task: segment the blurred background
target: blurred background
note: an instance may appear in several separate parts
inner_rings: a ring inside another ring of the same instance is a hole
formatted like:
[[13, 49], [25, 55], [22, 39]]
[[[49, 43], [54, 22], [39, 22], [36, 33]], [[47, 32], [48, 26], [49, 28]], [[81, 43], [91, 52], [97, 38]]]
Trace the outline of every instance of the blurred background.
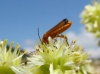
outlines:
[[26, 49], [30, 51], [34, 51], [34, 48], [33, 48], [38, 40], [39, 40], [38, 34], [38, 30], [37, 29], [39, 28], [40, 35], [41, 39], [42, 37], [46, 31], [47, 31], [62, 20], [62, 19], [66, 18], [72, 21], [73, 23], [71, 27], [63, 33], [63, 34], [67, 35], [69, 43], [75, 39], [77, 39], [77, 44], [81, 46], [85, 49], [86, 52], [90, 53], [91, 58], [95, 59], [99, 59], [100, 55], [100, 47], [97, 46], [97, 39], [90, 33], [85, 30], [85, 26], [80, 23], [81, 18], [79, 18], [79, 17], [81, 13], [84, 8], [85, 5], [92, 4], [91, 0], [83, 0], [85, 1], [77, 0], [76, 1], [70, 0], [71, 1], [67, 0], [0, 0], [0, 38], [1, 40], [8, 39], [8, 43], [14, 41], [14, 47], [16, 43], [20, 43], [18, 44], [22, 47], [21, 48], [26, 50]]

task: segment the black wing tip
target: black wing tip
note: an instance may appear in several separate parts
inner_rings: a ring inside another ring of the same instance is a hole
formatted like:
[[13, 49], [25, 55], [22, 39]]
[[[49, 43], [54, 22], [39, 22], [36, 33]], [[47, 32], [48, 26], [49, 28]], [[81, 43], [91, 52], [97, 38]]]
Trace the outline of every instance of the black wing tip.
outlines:
[[65, 22], [68, 22], [68, 19], [66, 18], [62, 20]]

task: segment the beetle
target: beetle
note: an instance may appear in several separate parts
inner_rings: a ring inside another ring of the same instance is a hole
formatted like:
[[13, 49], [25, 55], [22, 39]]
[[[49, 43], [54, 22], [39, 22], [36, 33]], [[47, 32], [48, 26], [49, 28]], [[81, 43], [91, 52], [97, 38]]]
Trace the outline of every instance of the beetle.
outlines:
[[67, 19], [64, 19], [56, 25], [44, 34], [42, 38], [42, 42], [44, 43], [48, 43], [48, 37], [50, 36], [52, 39], [56, 37], [59, 37], [67, 39], [67, 37], [63, 35], [58, 35], [60, 34], [69, 28], [72, 24], [72, 22]]

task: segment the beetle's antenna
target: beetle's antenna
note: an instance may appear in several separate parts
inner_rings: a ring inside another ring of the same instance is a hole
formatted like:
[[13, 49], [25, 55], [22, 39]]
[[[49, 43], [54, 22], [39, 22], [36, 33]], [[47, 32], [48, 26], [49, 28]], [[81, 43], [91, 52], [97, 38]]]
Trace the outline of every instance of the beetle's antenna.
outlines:
[[39, 34], [39, 27], [38, 30], [38, 36], [41, 43], [42, 43], [42, 41]]

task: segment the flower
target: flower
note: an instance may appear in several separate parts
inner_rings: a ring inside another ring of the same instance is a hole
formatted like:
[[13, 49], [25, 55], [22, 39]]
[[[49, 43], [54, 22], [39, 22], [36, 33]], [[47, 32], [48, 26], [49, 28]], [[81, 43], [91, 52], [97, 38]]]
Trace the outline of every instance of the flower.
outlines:
[[57, 73], [62, 74], [94, 74], [94, 71], [91, 65], [90, 66], [91, 60], [88, 59], [89, 54], [84, 52], [83, 48], [77, 45], [76, 44], [76, 40], [72, 41], [71, 45], [70, 43], [69, 45], [68, 42], [64, 39], [57, 39], [55, 40], [50, 38], [52, 37], [49, 37], [48, 40], [49, 43], [47, 44], [43, 43], [43, 42], [36, 45], [35, 49], [37, 50], [32, 53], [31, 52], [28, 58], [27, 56], [27, 61], [23, 63], [21, 63], [21, 59], [24, 54], [26, 54], [26, 50], [23, 54], [23, 52], [18, 52], [19, 48], [19, 46], [17, 43], [15, 49], [13, 52], [11, 51], [13, 42], [9, 44], [11, 45], [10, 46], [8, 50], [7, 51], [6, 45], [7, 47], [7, 40], [1, 41], [0, 42], [0, 71], [1, 69], [0, 74], [8, 73], [11, 74], [59, 74]]
[[61, 39], [57, 40], [53, 41], [50, 37], [48, 39], [49, 43], [47, 44], [43, 43], [37, 44], [35, 48], [36, 50], [33, 54], [29, 55], [31, 56], [27, 58], [33, 65], [35, 65], [33, 69], [32, 70], [33, 74], [59, 74], [57, 73], [62, 74], [93, 74], [93, 70], [91, 66], [90, 67], [91, 60], [88, 60], [88, 55], [89, 57], [88, 53], [85, 53], [82, 47], [81, 47], [77, 45], [76, 44], [76, 40], [72, 41], [73, 42], [69, 45], [70, 44], [67, 44], [66, 40], [62, 40], [64, 39], [60, 40]]
[[[87, 31], [88, 31], [94, 34], [95, 37], [100, 39], [100, 4], [99, 2], [94, 1], [93, 5], [86, 5], [80, 16], [81, 20], [81, 23], [85, 25]], [[100, 46], [100, 40], [98, 42], [98, 46]]]
[[[99, 23], [100, 17], [99, 18], [100, 14], [100, 4], [96, 2], [95, 1], [93, 7], [92, 5], [88, 5], [84, 7], [86, 8], [82, 11], [80, 18], [81, 16], [81, 23], [86, 25], [86, 29], [91, 32], [95, 33], [96, 31], [100, 31], [100, 26], [99, 28], [100, 24], [100, 21]], [[99, 33], [98, 35], [95, 36], [100, 37]]]
[[15, 48], [12, 53], [12, 48], [13, 42], [10, 43], [10, 45], [9, 49], [7, 49], [7, 45], [8, 41], [5, 39], [4, 41], [0, 41], [0, 74], [8, 73], [6, 74], [10, 73], [8, 74], [15, 74], [15, 71], [14, 73], [13, 68], [18, 66], [19, 68], [21, 65], [21, 60], [23, 55], [27, 53], [27, 51], [23, 52], [25, 53], [21, 52], [20, 53], [19, 47], [20, 47], [17, 43]]
[[[81, 20], [81, 23], [85, 25], [87, 31], [88, 31], [94, 34], [95, 37], [100, 39], [100, 3], [95, 1], [94, 1], [93, 5], [86, 5], [80, 16]], [[98, 43], [99, 45], [99, 42]]]

